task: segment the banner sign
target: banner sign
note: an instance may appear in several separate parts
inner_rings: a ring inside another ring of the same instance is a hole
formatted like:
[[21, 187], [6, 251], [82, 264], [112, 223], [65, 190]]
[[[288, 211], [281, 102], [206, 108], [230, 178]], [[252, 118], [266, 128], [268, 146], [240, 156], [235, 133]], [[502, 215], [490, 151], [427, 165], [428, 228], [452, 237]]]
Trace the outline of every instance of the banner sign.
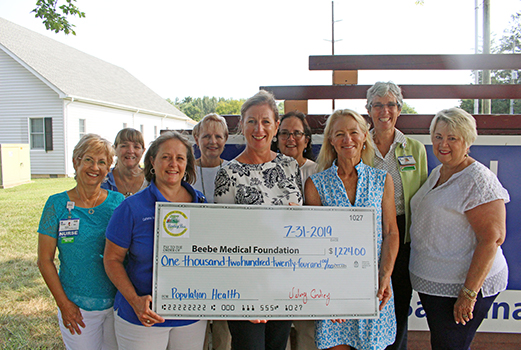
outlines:
[[306, 207], [294, 206], [260, 206], [178, 203], [156, 203], [153, 284], [153, 310], [167, 319], [304, 319], [377, 318], [379, 302], [376, 297], [378, 282], [378, 257], [376, 245], [376, 215], [373, 208]]

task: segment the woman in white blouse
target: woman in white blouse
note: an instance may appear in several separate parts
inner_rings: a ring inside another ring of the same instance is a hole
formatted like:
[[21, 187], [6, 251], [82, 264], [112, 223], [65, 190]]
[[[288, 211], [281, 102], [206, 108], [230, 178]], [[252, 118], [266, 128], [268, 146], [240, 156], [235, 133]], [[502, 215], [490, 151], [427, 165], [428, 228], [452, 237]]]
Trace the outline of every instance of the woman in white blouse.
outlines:
[[222, 159], [221, 156], [228, 138], [228, 129], [226, 121], [222, 116], [214, 113], [205, 116], [193, 129], [192, 134], [201, 154], [200, 158], [196, 159], [196, 173], [197, 179], [193, 187], [202, 192], [209, 203], [213, 203], [214, 189], [214, 183], [217, 172], [227, 161]]
[[[212, 113], [203, 117], [193, 128], [192, 133], [196, 144], [200, 151], [201, 155], [195, 162], [196, 174], [196, 181], [193, 187], [203, 193], [209, 203], [214, 203], [214, 198], [215, 178], [217, 173], [228, 161], [221, 158], [226, 143], [229, 135], [226, 120], [222, 116]], [[231, 347], [231, 336], [228, 329], [227, 321], [223, 320], [214, 320], [210, 323], [208, 323], [207, 336], [205, 340], [205, 350], [209, 341], [208, 335], [211, 333], [212, 339], [212, 348], [216, 350], [229, 350]]]
[[412, 218], [410, 271], [412, 286], [419, 294], [430, 328], [432, 349], [468, 349], [477, 330], [499, 292], [506, 289], [508, 278], [508, 267], [500, 247], [506, 236], [506, 204], [509, 200], [509, 194], [490, 170], [469, 156], [469, 148], [477, 137], [476, 122], [470, 114], [456, 107], [440, 111], [431, 122], [430, 131], [434, 154], [442, 164], [434, 169], [427, 180], [411, 200]]

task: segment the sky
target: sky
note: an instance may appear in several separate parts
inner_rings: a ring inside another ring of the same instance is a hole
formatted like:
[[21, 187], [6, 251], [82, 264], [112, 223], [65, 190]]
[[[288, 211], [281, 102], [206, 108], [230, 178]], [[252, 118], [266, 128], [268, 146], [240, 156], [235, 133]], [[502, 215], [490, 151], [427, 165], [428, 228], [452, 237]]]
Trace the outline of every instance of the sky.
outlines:
[[[75, 26], [76, 36], [47, 31], [41, 21], [29, 12], [35, 7], [36, 0], [0, 0], [0, 17], [52, 38], [101, 59], [125, 69], [165, 99], [211, 96], [230, 98], [248, 98], [257, 92], [260, 86], [291, 85], [331, 85], [331, 71], [309, 71], [308, 66], [309, 55], [331, 55], [331, 0], [149, 0], [77, 0], [76, 5], [87, 14], [85, 18], [72, 17], [71, 21]], [[335, 0], [335, 55], [386, 54], [471, 54], [475, 52], [475, 0], [425, 0], [423, 5], [416, 5], [414, 0]], [[370, 85], [378, 81], [393, 81], [398, 84], [471, 84], [471, 71], [359, 71], [358, 84]], [[521, 0], [491, 0], [491, 37], [499, 39], [508, 27], [512, 15], [521, 10]], [[458, 105], [458, 100], [406, 100], [407, 103], [421, 113], [435, 113], [441, 109]], [[312, 100], [309, 104], [309, 114], [325, 114], [331, 112], [331, 102]], [[336, 108], [350, 108], [365, 114], [364, 101], [350, 100], [337, 100]], [[482, 28], [482, 0], [479, 0], [479, 37], [481, 46]]]

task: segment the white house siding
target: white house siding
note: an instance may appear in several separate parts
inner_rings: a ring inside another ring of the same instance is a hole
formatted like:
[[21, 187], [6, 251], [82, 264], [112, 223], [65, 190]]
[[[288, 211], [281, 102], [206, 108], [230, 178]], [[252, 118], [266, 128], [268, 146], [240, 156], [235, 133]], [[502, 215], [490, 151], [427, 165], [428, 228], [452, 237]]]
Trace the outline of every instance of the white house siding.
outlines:
[[71, 176], [74, 172], [72, 165], [72, 154], [74, 147], [79, 140], [79, 119], [86, 119], [86, 133], [95, 133], [113, 142], [118, 132], [122, 129], [125, 123], [129, 127], [139, 130], [141, 125], [143, 125], [144, 131], [145, 146], [147, 147], [154, 139], [154, 126], [157, 126], [157, 130], [158, 136], [161, 129], [174, 129], [185, 128], [186, 122], [183, 120], [177, 120], [169, 118], [165, 118], [126, 110], [111, 108], [83, 102], [75, 102], [65, 101], [66, 128], [67, 158], [67, 173]]
[[2, 50], [0, 50], [0, 143], [29, 143], [29, 118], [37, 118], [52, 117], [53, 131], [53, 151], [35, 150], [30, 150], [31, 166], [31, 174], [65, 174], [63, 134], [63, 113], [62, 102], [59, 98], [57, 93]]
[[[171, 118], [166, 118], [140, 113], [135, 113], [133, 119], [135, 124], [131, 125], [129, 122], [129, 127], [133, 127], [137, 130], [141, 130], [141, 125], [143, 125], [145, 144], [147, 148], [150, 143], [159, 135], [161, 130], [169, 129], [173, 130], [178, 129], [187, 129], [185, 120], [178, 120]], [[158, 128], [157, 129], [157, 136], [154, 133], [154, 127]]]

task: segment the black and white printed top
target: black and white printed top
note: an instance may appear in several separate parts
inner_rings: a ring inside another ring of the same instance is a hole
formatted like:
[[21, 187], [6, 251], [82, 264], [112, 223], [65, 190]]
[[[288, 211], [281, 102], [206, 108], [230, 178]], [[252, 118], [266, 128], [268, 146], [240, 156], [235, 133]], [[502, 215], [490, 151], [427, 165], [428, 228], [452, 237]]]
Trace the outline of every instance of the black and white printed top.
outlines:
[[303, 201], [302, 192], [302, 183], [298, 164], [295, 159], [282, 154], [278, 154], [275, 159], [269, 162], [260, 164], [247, 164], [239, 162], [235, 159], [231, 161], [220, 169], [217, 174], [215, 180], [215, 185], [214, 202], [226, 204], [268, 205], [289, 205], [290, 202], [302, 205]]

